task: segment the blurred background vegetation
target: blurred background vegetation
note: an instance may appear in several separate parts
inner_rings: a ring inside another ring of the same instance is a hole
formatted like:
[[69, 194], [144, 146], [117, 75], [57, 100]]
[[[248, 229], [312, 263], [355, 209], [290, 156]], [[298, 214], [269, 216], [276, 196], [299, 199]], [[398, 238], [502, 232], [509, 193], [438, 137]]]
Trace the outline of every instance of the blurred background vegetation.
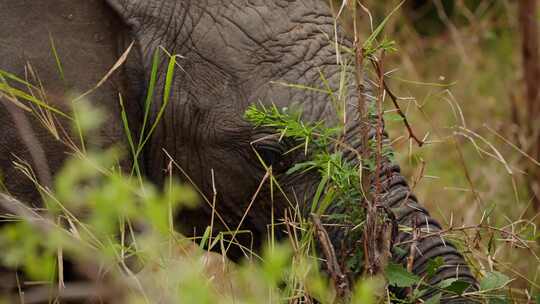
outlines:
[[[387, 128], [396, 148], [399, 161], [417, 195], [431, 213], [447, 227], [467, 226], [472, 228], [453, 233], [464, 249], [477, 259], [477, 270], [499, 270], [514, 278], [513, 286], [538, 291], [540, 265], [537, 258], [539, 235], [536, 230], [539, 208], [533, 194], [536, 173], [540, 171], [533, 147], [540, 123], [540, 116], [528, 112], [528, 104], [537, 101], [528, 99], [524, 77], [524, 67], [531, 63], [523, 62], [519, 7], [520, 1], [487, 0], [417, 0], [405, 2], [400, 10], [390, 20], [385, 29], [385, 36], [396, 41], [398, 51], [386, 56], [385, 67], [393, 93], [402, 98], [400, 104], [418, 137], [425, 138], [426, 144], [419, 148], [411, 139], [401, 121], [387, 118]], [[373, 1], [361, 1], [369, 10], [375, 26], [401, 1]], [[363, 29], [360, 33], [370, 33], [367, 15], [364, 11], [361, 15]], [[501, 230], [487, 229], [472, 229], [473, 226], [491, 226]], [[537, 21], [537, 12], [531, 12]], [[393, 107], [388, 106], [389, 114]]]

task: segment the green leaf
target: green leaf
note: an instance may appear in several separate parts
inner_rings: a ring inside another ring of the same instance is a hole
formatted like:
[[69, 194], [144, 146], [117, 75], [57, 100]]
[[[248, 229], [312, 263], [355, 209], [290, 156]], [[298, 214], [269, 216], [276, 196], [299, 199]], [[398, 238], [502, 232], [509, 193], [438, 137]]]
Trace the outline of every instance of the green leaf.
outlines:
[[399, 264], [389, 263], [385, 270], [385, 275], [388, 281], [388, 284], [393, 286], [400, 287], [410, 287], [419, 282], [421, 278], [407, 271], [404, 267]]
[[364, 280], [359, 282], [358, 283], [354, 290], [353, 296], [351, 300], [351, 304], [370, 304], [377, 303], [376, 298], [374, 292], [377, 289], [373, 281]]
[[427, 273], [429, 277], [430, 277], [434, 276], [440, 267], [444, 265], [444, 258], [440, 256], [434, 259], [430, 259], [428, 262], [427, 269]]
[[436, 295], [430, 298], [423, 303], [425, 304], [439, 304], [442, 296], [442, 293], [437, 293]]
[[463, 293], [470, 285], [470, 283], [468, 282], [457, 279], [451, 279], [453, 280], [449, 286], [444, 288], [446, 290], [455, 293], [459, 295], [463, 294]]
[[507, 297], [503, 295], [495, 295], [497, 296], [493, 296], [489, 298], [488, 299], [488, 304], [508, 304], [509, 302]]
[[319, 201], [320, 197], [326, 186], [327, 180], [328, 182], [328, 178], [327, 176], [323, 176], [317, 188], [316, 192], [312, 201], [311, 212], [314, 213], [319, 205]]
[[504, 287], [507, 283], [511, 281], [507, 276], [499, 272], [494, 271], [496, 272], [488, 272], [482, 280], [481, 279], [480, 286], [480, 290], [484, 290], [482, 291], [489, 290], [498, 289]]
[[272, 285], [276, 283], [283, 278], [286, 273], [287, 266], [291, 263], [292, 249], [285, 242], [284, 244], [278, 244], [272, 247], [265, 248], [263, 256], [263, 262], [262, 267], [263, 273], [265, 277]]
[[451, 279], [446, 279], [442, 281], [437, 284], [437, 287], [441, 289], [445, 289], [451, 285], [454, 281], [458, 281], [457, 280], [456, 278], [449, 278]]
[[298, 163], [291, 167], [286, 173], [288, 175], [290, 175], [296, 172], [301, 171], [301, 173], [305, 173], [305, 172], [310, 170], [314, 168], [317, 165], [313, 162], [311, 161], [307, 162]]
[[408, 254], [408, 252], [402, 248], [397, 246], [392, 248], [393, 254], [395, 256], [404, 256]]
[[199, 247], [204, 250], [204, 246], [205, 247], [207, 241], [209, 240], [211, 231], [211, 226], [207, 226], [201, 240], [199, 244]]
[[387, 121], [403, 121], [403, 117], [396, 113], [388, 113], [384, 115], [384, 119]]

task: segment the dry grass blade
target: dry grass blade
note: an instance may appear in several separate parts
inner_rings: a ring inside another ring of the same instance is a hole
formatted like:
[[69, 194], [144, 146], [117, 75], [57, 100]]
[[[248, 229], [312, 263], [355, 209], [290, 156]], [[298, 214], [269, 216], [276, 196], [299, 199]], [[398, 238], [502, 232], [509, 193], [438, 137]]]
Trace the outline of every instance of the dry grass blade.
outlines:
[[[271, 175], [271, 171], [267, 171], [263, 177], [257, 189], [253, 195], [251, 200], [243, 214], [243, 215], [232, 235], [232, 240], [234, 240], [245, 220], [251, 209], [251, 208], [255, 202], [257, 197], [262, 189], [262, 188], [264, 184], [268, 179]], [[226, 254], [229, 250], [232, 243], [231, 241], [223, 254]]]
[[486, 124], [483, 126], [500, 139], [517, 151], [522, 155], [531, 161], [535, 165], [540, 167], [540, 162], [524, 151], [510, 141], [499, 133], [490, 127]]
[[12, 214], [25, 220], [32, 224], [38, 226], [41, 230], [46, 231], [50, 231], [55, 228], [54, 222], [40, 214], [15, 198], [9, 195], [0, 192], [0, 207]]
[[122, 66], [127, 59], [128, 56], [131, 51], [132, 47], [134, 46], [135, 42], [132, 42], [124, 52], [103, 77], [95, 86], [90, 89], [74, 99], [73, 102], [76, 102], [81, 100], [93, 92], [104, 84], [111, 76], [116, 70]]

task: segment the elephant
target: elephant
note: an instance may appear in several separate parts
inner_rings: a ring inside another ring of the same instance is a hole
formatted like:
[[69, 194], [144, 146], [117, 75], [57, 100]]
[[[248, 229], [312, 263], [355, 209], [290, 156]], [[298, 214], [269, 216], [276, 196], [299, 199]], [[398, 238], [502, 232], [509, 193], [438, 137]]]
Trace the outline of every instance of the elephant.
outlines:
[[[330, 87], [339, 85], [339, 70], [333, 36], [337, 34], [342, 44], [352, 47], [352, 41], [344, 35], [340, 27], [334, 28], [334, 16], [328, 2], [320, 0], [197, 0], [64, 0], [30, 1], [5, 0], [0, 3], [0, 69], [41, 81], [49, 103], [66, 112], [70, 110], [70, 92], [89, 92], [88, 98], [105, 109], [105, 127], [100, 129], [95, 142], [103, 147], [126, 142], [117, 99], [120, 92], [126, 106], [128, 120], [134, 134], [140, 131], [155, 52], [161, 48], [178, 56], [178, 66], [173, 77], [168, 107], [140, 157], [141, 169], [146, 178], [157, 185], [162, 185], [167, 175], [164, 171], [172, 157], [206, 196], [216, 195], [216, 208], [223, 218], [223, 225], [235, 226], [243, 220], [242, 229], [251, 231], [259, 248], [267, 232], [272, 207], [276, 218], [282, 218], [288, 205], [283, 195], [276, 195], [270, 203], [270, 191], [264, 185], [244, 220], [244, 214], [266, 171], [260, 163], [257, 154], [271, 167], [285, 194], [306, 199], [299, 202], [301, 210], [308, 209], [305, 202], [312, 197], [319, 178], [317, 174], [286, 174], [287, 169], [302, 160], [301, 154], [284, 154], [286, 143], [268, 135], [273, 133], [267, 128], [255, 128], [244, 116], [246, 109], [255, 102], [282, 108], [301, 103], [303, 120], [336, 124], [336, 113], [326, 95], [314, 90], [300, 90], [274, 82], [292, 83], [312, 87], [323, 87], [321, 72]], [[41, 199], [33, 184], [12, 165], [14, 154], [34, 165], [39, 183], [49, 186], [67, 158], [66, 147], [56, 139], [33, 117], [15, 105], [5, 95], [1, 95], [0, 121], [5, 128], [0, 131], [0, 164], [7, 192], [23, 201], [38, 205]], [[397, 164], [385, 157], [381, 174], [383, 203], [395, 216], [397, 223], [437, 232], [442, 229], [412, 193]], [[465, 260], [454, 246], [437, 235], [418, 239], [412, 271], [422, 277], [430, 260], [441, 256], [445, 263], [429, 281], [434, 284], [448, 278], [458, 278], [470, 284], [470, 291], [479, 287]], [[345, 141], [357, 151], [361, 150], [355, 104], [359, 94], [355, 84], [351, 84], [348, 97]], [[199, 231], [208, 223], [212, 210], [205, 205], [199, 209], [178, 215], [178, 223], [188, 231]], [[159, 115], [166, 75], [159, 73], [154, 98], [149, 115], [154, 119]], [[124, 63], [105, 81], [100, 81], [131, 43], [133, 47]], [[330, 233], [331, 242], [339, 249], [344, 234], [334, 228]], [[409, 232], [399, 231], [392, 241], [405, 243], [413, 237]], [[407, 254], [392, 253], [392, 261], [406, 264]], [[447, 303], [466, 303], [466, 299], [453, 297]], [[345, 157], [354, 160], [354, 151], [343, 151]], [[340, 206], [330, 206], [330, 212], [340, 213]], [[166, 66], [166, 58], [162, 57], [158, 67]], [[57, 121], [67, 126], [67, 121], [60, 116]], [[404, 245], [402, 251], [409, 252], [409, 245]], [[278, 232], [278, 238], [286, 237], [284, 232]], [[134, 161], [126, 159], [126, 168]], [[55, 52], [50, 51], [53, 40]], [[63, 68], [59, 74], [59, 60]], [[97, 82], [100, 88], [92, 89]]]

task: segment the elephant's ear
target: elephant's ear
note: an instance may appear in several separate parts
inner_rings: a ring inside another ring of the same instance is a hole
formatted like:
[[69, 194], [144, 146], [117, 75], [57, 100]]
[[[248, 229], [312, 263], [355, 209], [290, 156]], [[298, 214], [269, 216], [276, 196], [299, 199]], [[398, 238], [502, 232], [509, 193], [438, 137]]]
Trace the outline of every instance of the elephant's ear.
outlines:
[[106, 0], [110, 7], [114, 9], [119, 16], [121, 17], [126, 24], [135, 29], [139, 29], [142, 23], [141, 21], [142, 17], [147, 9], [146, 7], [148, 2], [152, 2], [153, 1], [141, 0]]
[[122, 19], [125, 24], [130, 27], [133, 37], [144, 50], [143, 55], [147, 60], [146, 55], [150, 54], [150, 59], [152, 53], [158, 46], [163, 45], [170, 47], [174, 47], [174, 45], [168, 45], [167, 41], [174, 41], [180, 35], [186, 31], [184, 22], [186, 18], [189, 4], [187, 4], [183, 1], [173, 0], [105, 0], [109, 5]]
[[162, 22], [163, 18], [168, 18], [169, 14], [167, 11], [162, 9], [170, 3], [177, 1], [161, 0], [105, 0], [108, 4], [117, 14], [130, 29], [130, 39], [136, 41], [139, 56], [140, 64], [144, 71], [143, 73], [147, 74], [152, 64], [152, 54], [161, 44], [157, 37], [165, 36], [166, 32], [159, 35], [155, 35], [159, 29], [157, 28]]

